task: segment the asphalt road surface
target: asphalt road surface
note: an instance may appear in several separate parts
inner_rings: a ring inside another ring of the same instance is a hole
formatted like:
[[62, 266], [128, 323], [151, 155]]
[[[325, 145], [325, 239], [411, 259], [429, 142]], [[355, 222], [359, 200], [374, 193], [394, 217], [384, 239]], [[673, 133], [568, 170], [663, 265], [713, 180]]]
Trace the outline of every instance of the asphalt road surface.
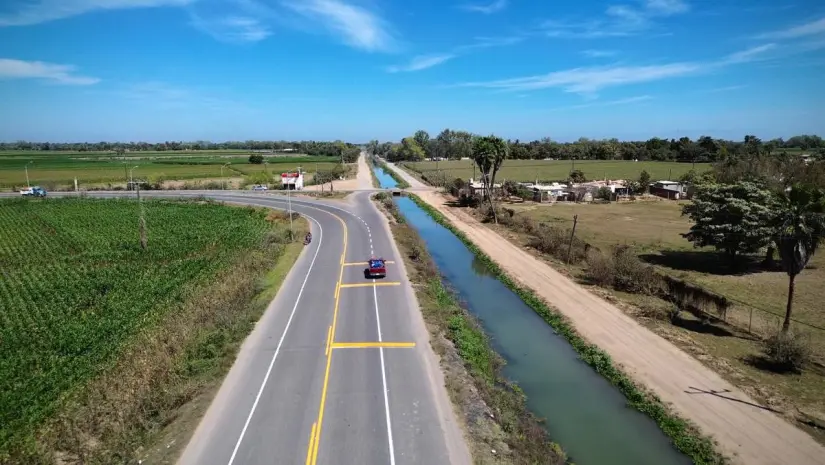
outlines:
[[[183, 465], [321, 464], [325, 465], [416, 464], [471, 464], [467, 447], [450, 406], [436, 359], [429, 345], [428, 336], [384, 219], [365, 193], [357, 193], [348, 203], [292, 199], [290, 208], [310, 219], [314, 239], [299, 258], [276, 297], [242, 347], [233, 366], [178, 462]], [[215, 200], [285, 209], [289, 207], [286, 198], [268, 194], [224, 194], [213, 192], [205, 194]], [[372, 254], [389, 260], [386, 279], [366, 279], [366, 261]], [[184, 197], [192, 193], [182, 192], [142, 192], [145, 196]], [[102, 196], [122, 196], [117, 194], [92, 194]]]

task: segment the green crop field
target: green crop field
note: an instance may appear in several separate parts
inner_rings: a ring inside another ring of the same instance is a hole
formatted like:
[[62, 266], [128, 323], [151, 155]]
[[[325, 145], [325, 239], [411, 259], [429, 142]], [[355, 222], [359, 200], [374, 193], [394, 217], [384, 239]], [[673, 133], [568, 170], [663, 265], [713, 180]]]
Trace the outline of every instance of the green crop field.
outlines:
[[[72, 187], [76, 178], [81, 188], [97, 184], [111, 183], [116, 184], [125, 183], [131, 169], [131, 174], [136, 178], [150, 181], [159, 179], [170, 180], [216, 179], [221, 177], [221, 165], [230, 164], [222, 170], [225, 177], [235, 177], [263, 171], [265, 165], [255, 165], [248, 162], [249, 152], [230, 151], [166, 152], [130, 152], [128, 159], [118, 158], [107, 152], [16, 152], [0, 152], [0, 188], [20, 188], [26, 185], [26, 166], [30, 184], [43, 186], [50, 190]], [[286, 155], [266, 156], [268, 171], [276, 175], [287, 170], [293, 170], [300, 166], [309, 172], [332, 169], [338, 161], [337, 157], [297, 155]]]
[[0, 462], [9, 445], [28, 438], [59, 409], [63, 400], [113, 363], [120, 351], [136, 334], [153, 327], [166, 316], [167, 311], [186, 300], [195, 287], [210, 282], [215, 274], [246, 258], [265, 243], [288, 242], [289, 230], [268, 221], [267, 213], [258, 209], [227, 207], [212, 203], [153, 200], [143, 202], [148, 230], [148, 251], [140, 249], [138, 227], [139, 204], [128, 200], [59, 199], [37, 200], [12, 199], [0, 201], [0, 372]]
[[[510, 180], [522, 182], [535, 181], [560, 181], [566, 179], [572, 169], [580, 169], [588, 180], [601, 179], [637, 179], [642, 170], [646, 170], [654, 181], [659, 180], [674, 179], [691, 170], [694, 166], [690, 163], [662, 162], [648, 161], [644, 162], [622, 161], [582, 161], [506, 160], [497, 176], [497, 180]], [[437, 169], [446, 173], [449, 178], [457, 178], [468, 179], [474, 175], [473, 163], [469, 160], [456, 161], [403, 163], [407, 167], [424, 175]], [[697, 163], [694, 169], [698, 172], [710, 169], [710, 164]]]

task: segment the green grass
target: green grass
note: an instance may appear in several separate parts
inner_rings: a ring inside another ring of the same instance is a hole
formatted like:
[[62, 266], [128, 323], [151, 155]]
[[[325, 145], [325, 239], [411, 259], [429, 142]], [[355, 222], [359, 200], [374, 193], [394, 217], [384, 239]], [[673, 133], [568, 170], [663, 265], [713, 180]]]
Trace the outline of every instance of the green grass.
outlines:
[[[217, 179], [221, 177], [221, 166], [230, 163], [222, 172], [225, 177], [235, 177], [264, 171], [264, 165], [255, 165], [248, 163], [248, 153], [226, 152], [193, 152], [190, 157], [180, 152], [149, 152], [131, 153], [128, 160], [112, 159], [110, 153], [67, 153], [37, 152], [28, 154], [15, 152], [1, 152], [0, 157], [0, 188], [18, 188], [26, 185], [26, 174], [24, 169], [28, 163], [29, 182], [33, 185], [41, 185], [49, 189], [72, 187], [76, 177], [80, 188], [107, 183], [124, 184], [131, 168], [138, 166], [130, 172], [136, 179], [153, 180], [161, 179], [168, 180]], [[307, 172], [330, 169], [337, 165], [337, 157], [289, 155], [266, 157], [268, 171], [274, 175], [302, 166]]]
[[659, 398], [637, 385], [619, 368], [615, 365], [609, 355], [594, 345], [585, 341], [563, 315], [551, 307], [532, 291], [519, 285], [488, 256], [477, 247], [470, 239], [439, 212], [415, 195], [409, 194], [411, 199], [437, 222], [455, 234], [498, 278], [504, 284], [514, 292], [558, 333], [566, 339], [583, 360], [624, 394], [630, 406], [652, 418], [670, 439], [676, 448], [688, 456], [697, 464], [722, 464], [728, 461], [716, 450], [712, 441], [701, 434], [693, 425], [672, 413]]
[[[266, 249], [270, 261], [279, 257], [288, 238], [288, 227], [267, 220], [267, 212], [249, 208], [228, 208], [209, 202], [143, 201], [148, 231], [148, 251], [141, 250], [138, 239], [138, 203], [126, 200], [55, 199], [41, 200], [0, 200], [0, 308], [0, 429], [0, 460], [4, 453], [32, 449], [39, 430], [67, 406], [67, 399], [73, 398], [98, 376], [110, 369], [137, 370], [128, 363], [141, 357], [122, 357], [123, 352], [146, 350], [158, 342], [149, 336], [177, 310], [172, 321], [187, 321], [186, 303], [200, 297], [196, 290], [240, 261], [245, 266], [259, 262], [252, 252]], [[211, 366], [209, 361], [224, 352], [226, 334], [204, 341], [216, 354], [198, 352], [198, 332], [208, 317], [187, 323], [185, 333], [162, 342], [182, 345], [193, 340], [186, 365], [179, 369], [195, 374]], [[222, 295], [211, 296], [193, 308], [208, 308], [216, 302], [223, 309], [236, 309], [244, 300], [224, 301], [233, 294], [225, 289]], [[84, 408], [75, 413], [77, 417], [87, 417], [108, 407], [105, 402], [88, 412]], [[233, 279], [255, 280], [256, 270], [250, 269]], [[118, 407], [124, 415], [133, 407], [123, 396]], [[163, 359], [150, 356], [146, 366], [163, 367]], [[133, 429], [152, 419], [135, 414]], [[130, 346], [136, 338], [150, 337], [148, 342]], [[135, 380], [130, 392], [145, 384]], [[117, 423], [116, 411], [106, 424]], [[167, 348], [158, 352], [168, 355], [176, 352]], [[142, 414], [158, 415], [156, 408]]]
[[[572, 169], [582, 170], [588, 180], [601, 179], [638, 179], [642, 170], [647, 170], [653, 180], [677, 179], [693, 167], [691, 163], [662, 162], [602, 161], [575, 161], [513, 160], [506, 160], [496, 177], [497, 181], [511, 180], [521, 182], [538, 181], [560, 181], [566, 179]], [[404, 163], [405, 166], [426, 176], [427, 172], [438, 170], [445, 172], [448, 178], [457, 178], [468, 179], [475, 176], [472, 160], [457, 161]], [[710, 164], [696, 163], [695, 168], [698, 173], [710, 169]], [[476, 167], [475, 174], [478, 178], [478, 171]]]

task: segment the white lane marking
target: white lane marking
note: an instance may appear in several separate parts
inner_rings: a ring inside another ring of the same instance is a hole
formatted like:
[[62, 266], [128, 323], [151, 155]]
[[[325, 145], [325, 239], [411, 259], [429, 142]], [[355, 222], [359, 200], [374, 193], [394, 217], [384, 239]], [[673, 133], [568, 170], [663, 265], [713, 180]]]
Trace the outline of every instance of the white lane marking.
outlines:
[[279, 341], [274, 354], [270, 362], [264, 378], [255, 399], [229, 460], [228, 465], [232, 465], [256, 408], [264, 390], [283, 342], [296, 312], [298, 306], [306, 284], [313, 268], [322, 244], [323, 236], [323, 229], [318, 221], [308, 215], [303, 215], [312, 220], [319, 227], [319, 238], [314, 255], [304, 279], [294, 306]]
[[[395, 460], [390, 411], [388, 399], [388, 392], [387, 388], [385, 364], [383, 347], [379, 347], [384, 400], [385, 411], [386, 415], [387, 431], [388, 443], [390, 458], [390, 464], [395, 465]], [[375, 309], [379, 342], [383, 342], [382, 338], [379, 311], [377, 293], [377, 286], [373, 286], [374, 294]], [[372, 279], [373, 283], [376, 283], [376, 279]]]

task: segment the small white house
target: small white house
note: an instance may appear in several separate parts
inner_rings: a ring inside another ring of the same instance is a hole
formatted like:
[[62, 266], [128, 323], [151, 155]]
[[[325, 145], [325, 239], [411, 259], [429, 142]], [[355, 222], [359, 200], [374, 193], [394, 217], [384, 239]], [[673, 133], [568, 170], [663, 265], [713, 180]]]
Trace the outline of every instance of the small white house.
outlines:
[[304, 186], [304, 178], [303, 173], [299, 172], [290, 172], [281, 174], [282, 184], [286, 189], [295, 190], [302, 190]]

